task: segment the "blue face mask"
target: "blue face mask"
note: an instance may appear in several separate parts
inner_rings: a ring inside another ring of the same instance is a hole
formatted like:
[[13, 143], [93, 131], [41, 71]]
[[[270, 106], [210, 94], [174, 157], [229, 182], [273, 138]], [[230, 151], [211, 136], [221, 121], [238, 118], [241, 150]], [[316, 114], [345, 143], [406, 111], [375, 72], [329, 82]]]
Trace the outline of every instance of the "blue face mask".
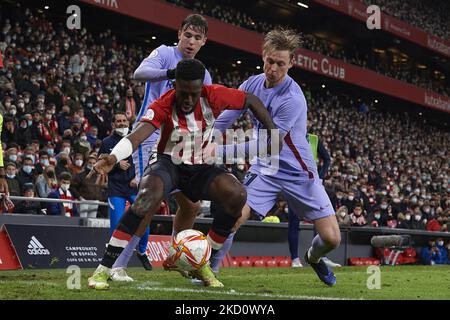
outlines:
[[41, 164], [45, 166], [49, 166], [49, 160], [47, 159], [43, 159], [41, 162]]
[[9, 155], [9, 160], [13, 161], [13, 162], [17, 161], [17, 157], [18, 159], [17, 155]]
[[28, 126], [30, 126], [34, 123], [30, 120], [27, 121]]
[[23, 166], [23, 171], [28, 174], [30, 174], [32, 171], [32, 167], [30, 166]]
[[47, 149], [47, 152], [49, 156], [53, 156], [54, 154], [54, 149]]

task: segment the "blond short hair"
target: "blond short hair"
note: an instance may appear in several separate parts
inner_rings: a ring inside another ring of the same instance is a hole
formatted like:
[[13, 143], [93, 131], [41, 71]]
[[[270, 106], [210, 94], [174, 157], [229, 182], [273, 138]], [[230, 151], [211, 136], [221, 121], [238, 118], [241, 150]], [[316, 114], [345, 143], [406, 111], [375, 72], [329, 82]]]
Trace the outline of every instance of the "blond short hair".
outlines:
[[273, 30], [266, 34], [263, 44], [262, 48], [263, 54], [265, 54], [277, 50], [288, 50], [291, 58], [293, 58], [297, 49], [301, 46], [302, 42], [299, 35], [295, 30], [289, 29], [278, 28]]

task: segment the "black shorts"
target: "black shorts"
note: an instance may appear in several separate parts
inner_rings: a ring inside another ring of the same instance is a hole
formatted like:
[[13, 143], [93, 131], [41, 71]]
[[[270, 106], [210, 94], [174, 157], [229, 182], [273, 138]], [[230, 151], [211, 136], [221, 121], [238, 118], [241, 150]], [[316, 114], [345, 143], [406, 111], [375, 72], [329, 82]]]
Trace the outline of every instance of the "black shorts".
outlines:
[[162, 179], [164, 186], [164, 198], [167, 198], [171, 192], [177, 189], [181, 190], [191, 201], [196, 202], [200, 200], [211, 200], [208, 191], [210, 185], [214, 178], [221, 174], [227, 173], [226, 170], [214, 165], [203, 164], [193, 165], [181, 164], [177, 165], [173, 163], [169, 155], [157, 153], [150, 157], [156, 157], [156, 160], [152, 159], [150, 161], [144, 172], [143, 177], [150, 175], [158, 176]]

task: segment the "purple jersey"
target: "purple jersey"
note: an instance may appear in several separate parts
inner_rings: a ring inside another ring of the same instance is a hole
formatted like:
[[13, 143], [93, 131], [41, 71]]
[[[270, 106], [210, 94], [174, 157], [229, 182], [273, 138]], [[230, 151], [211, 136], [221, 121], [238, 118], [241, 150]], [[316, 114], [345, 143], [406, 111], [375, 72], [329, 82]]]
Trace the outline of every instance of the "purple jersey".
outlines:
[[[312, 154], [311, 147], [306, 138], [307, 134], [307, 103], [302, 91], [298, 84], [287, 74], [283, 82], [272, 88], [265, 88], [265, 76], [263, 72], [262, 74], [251, 77], [240, 86], [240, 89], [255, 95], [261, 100], [268, 110], [272, 117], [275, 124], [280, 130], [280, 134], [284, 136], [283, 146], [279, 156], [279, 169], [276, 175], [277, 178], [292, 180], [303, 180], [318, 179], [317, 167]], [[215, 128], [223, 131], [231, 125], [240, 114], [240, 111], [225, 110], [216, 121]], [[261, 169], [270, 166], [264, 161], [257, 160], [250, 168], [251, 173], [262, 174]], [[262, 124], [253, 116], [254, 126], [255, 129], [262, 128]]]
[[[174, 80], [168, 79], [166, 74], [168, 69], [174, 69], [179, 61], [182, 60], [182, 55], [177, 46], [169, 46], [161, 45], [161, 46], [153, 50], [148, 57], [143, 60], [137, 70], [139, 70], [152, 80], [146, 83], [144, 100], [136, 120], [136, 124], [145, 113], [149, 105], [169, 90], [174, 87]], [[212, 81], [209, 73], [206, 69], [204, 84], [211, 85]]]

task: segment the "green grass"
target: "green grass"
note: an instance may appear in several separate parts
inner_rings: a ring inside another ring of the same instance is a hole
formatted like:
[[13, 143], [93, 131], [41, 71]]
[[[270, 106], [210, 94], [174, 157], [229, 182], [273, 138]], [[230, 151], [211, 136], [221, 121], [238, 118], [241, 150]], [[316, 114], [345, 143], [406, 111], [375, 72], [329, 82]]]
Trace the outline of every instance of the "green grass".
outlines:
[[225, 284], [225, 288], [207, 288], [192, 284], [175, 272], [167, 272], [159, 269], [149, 272], [136, 268], [131, 268], [128, 273], [136, 280], [131, 283], [112, 283], [109, 291], [95, 291], [87, 288], [87, 279], [93, 269], [81, 269], [81, 290], [68, 290], [66, 284], [69, 274], [64, 270], [44, 270], [0, 271], [0, 300], [7, 299], [143, 299], [161, 300], [174, 299], [180, 300], [213, 299], [252, 300], [257, 299], [268, 300], [281, 299], [285, 300], [300, 299], [431, 299], [450, 299], [450, 266], [397, 266], [395, 267], [381, 267], [381, 289], [368, 290], [367, 285], [368, 274], [366, 267], [347, 267], [335, 269], [338, 283], [335, 287], [329, 288], [320, 282], [311, 268], [236, 268], [222, 269], [219, 278]]

